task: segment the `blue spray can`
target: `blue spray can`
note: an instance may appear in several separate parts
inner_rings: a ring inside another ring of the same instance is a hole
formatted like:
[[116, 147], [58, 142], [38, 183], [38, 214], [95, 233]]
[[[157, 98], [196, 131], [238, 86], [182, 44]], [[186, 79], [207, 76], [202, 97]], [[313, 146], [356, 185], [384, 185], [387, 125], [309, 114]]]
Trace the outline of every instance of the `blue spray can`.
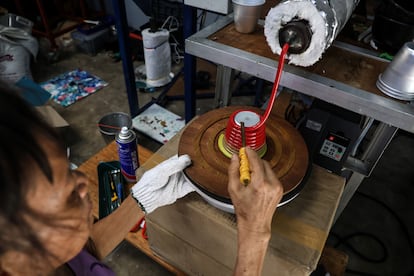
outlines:
[[135, 132], [131, 130], [126, 127], [122, 127], [116, 138], [116, 143], [117, 143], [119, 159], [122, 173], [125, 178], [128, 182], [136, 182], [136, 171], [139, 167], [139, 163], [137, 145], [137, 141]]

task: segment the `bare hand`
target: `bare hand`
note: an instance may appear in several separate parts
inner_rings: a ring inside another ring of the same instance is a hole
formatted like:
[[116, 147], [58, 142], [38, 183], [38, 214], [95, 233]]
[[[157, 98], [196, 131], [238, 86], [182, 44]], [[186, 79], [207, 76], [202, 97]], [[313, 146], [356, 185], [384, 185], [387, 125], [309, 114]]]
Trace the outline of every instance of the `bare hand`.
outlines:
[[283, 195], [283, 187], [267, 161], [262, 160], [255, 151], [247, 147], [246, 152], [250, 164], [251, 178], [251, 183], [246, 186], [240, 183], [239, 176], [239, 158], [236, 154], [232, 157], [230, 165], [228, 169], [229, 180], [228, 189], [231, 199], [235, 209], [235, 213], [237, 217], [237, 223], [239, 231], [254, 233], [260, 235], [270, 235], [272, 218], [277, 206]]

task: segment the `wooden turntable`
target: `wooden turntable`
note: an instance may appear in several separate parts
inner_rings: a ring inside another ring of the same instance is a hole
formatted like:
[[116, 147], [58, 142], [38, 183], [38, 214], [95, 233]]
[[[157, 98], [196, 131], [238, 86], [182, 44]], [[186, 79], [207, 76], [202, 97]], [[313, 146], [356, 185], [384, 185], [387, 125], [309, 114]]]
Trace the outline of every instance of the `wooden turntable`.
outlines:
[[[227, 170], [230, 160], [220, 151], [218, 143], [220, 137], [225, 131], [230, 115], [241, 108], [232, 106], [213, 110], [202, 115], [191, 122], [185, 129], [181, 137], [179, 144], [178, 154], [188, 154], [192, 160], [192, 165], [185, 170], [186, 177], [205, 193], [214, 198], [223, 202], [231, 203], [230, 197], [227, 190], [227, 185], [228, 181]], [[266, 122], [266, 138], [267, 150], [262, 158], [268, 161], [284, 187], [284, 198], [287, 194], [290, 198], [299, 192], [309, 171], [309, 159], [307, 147], [300, 133], [291, 125], [286, 121], [272, 114], [271, 114]], [[249, 106], [249, 109], [259, 114], [263, 114], [263, 110]]]

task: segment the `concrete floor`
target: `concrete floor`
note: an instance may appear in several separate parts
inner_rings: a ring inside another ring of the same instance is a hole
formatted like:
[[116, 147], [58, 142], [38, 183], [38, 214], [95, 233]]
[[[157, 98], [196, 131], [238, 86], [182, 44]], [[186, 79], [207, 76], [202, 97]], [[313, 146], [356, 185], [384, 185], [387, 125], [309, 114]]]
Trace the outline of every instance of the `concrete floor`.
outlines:
[[[371, 177], [365, 180], [334, 226], [327, 243], [347, 253], [350, 256], [347, 275], [413, 275], [414, 269], [412, 262], [414, 253], [412, 244], [414, 224], [414, 214], [411, 196], [414, 195], [414, 174], [412, 169], [414, 165], [414, 139], [412, 135], [400, 131], [390, 145]], [[105, 142], [96, 124], [103, 115], [115, 111], [129, 112], [121, 63], [112, 61], [107, 52], [102, 52], [93, 57], [72, 50], [63, 52], [56, 63], [48, 63], [40, 58], [31, 68], [35, 81], [41, 82], [62, 73], [78, 68], [84, 69], [100, 77], [109, 83], [106, 88], [68, 107], [64, 108], [52, 102], [48, 102], [71, 124], [66, 139], [71, 149], [71, 161], [79, 165], [105, 146]], [[166, 270], [124, 241], [106, 260], [118, 275], [169, 275]], [[183, 101], [167, 102], [166, 108], [179, 115], [184, 116]], [[139, 139], [140, 144], [152, 150], [157, 149], [162, 145], [140, 134]], [[159, 92], [149, 93], [138, 92], [140, 107], [159, 95]], [[199, 113], [213, 108], [212, 100], [197, 100], [197, 109]], [[379, 244], [367, 236], [374, 235], [385, 245], [387, 253], [385, 254]], [[378, 263], [367, 261], [364, 257], [380, 259], [385, 255], [384, 260]], [[351, 236], [346, 243], [338, 245], [338, 235], [342, 238]], [[354, 252], [351, 248], [360, 249], [361, 256]], [[245, 104], [253, 103], [252, 98], [246, 98]], [[375, 199], [368, 198], [359, 193], [363, 193]]]

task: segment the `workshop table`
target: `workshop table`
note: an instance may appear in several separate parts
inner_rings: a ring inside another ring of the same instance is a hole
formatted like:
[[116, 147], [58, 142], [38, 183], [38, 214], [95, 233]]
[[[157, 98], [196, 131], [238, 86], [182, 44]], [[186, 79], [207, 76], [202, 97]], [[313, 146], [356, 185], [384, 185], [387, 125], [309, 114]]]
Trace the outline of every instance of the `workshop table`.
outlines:
[[[310, 67], [303, 67], [286, 64], [281, 78], [280, 85], [336, 105], [407, 131], [414, 133], [414, 106], [405, 101], [396, 100], [383, 94], [376, 86], [376, 82], [380, 73], [384, 71], [390, 62], [378, 57], [379, 53], [347, 43], [342, 42], [337, 39], [330, 48], [328, 48], [319, 61]], [[234, 69], [273, 83], [278, 63], [278, 56], [272, 52], [266, 41], [263, 25], [259, 24], [256, 31], [250, 34], [236, 32], [232, 13], [220, 19], [186, 39], [185, 49], [188, 54], [213, 62], [219, 65], [216, 93], [220, 93], [223, 100], [222, 105], [228, 105], [229, 89], [229, 78], [230, 70]], [[271, 3], [276, 1], [266, 1], [267, 9], [271, 7]]]
[[[113, 141], [85, 162], [79, 167], [79, 171], [83, 172], [89, 178], [89, 191], [93, 206], [93, 215], [97, 220], [99, 217], [99, 193], [98, 189], [99, 185], [97, 167], [100, 162], [105, 162], [118, 160], [116, 141]], [[129, 233], [125, 239], [132, 244], [148, 256], [167, 269], [176, 275], [185, 275], [185, 274], [162, 259], [157, 256], [150, 248], [148, 241], [144, 239], [141, 232], [141, 230], [135, 233]], [[141, 146], [138, 146], [139, 158], [140, 164], [146, 164], [147, 160], [155, 153]]]
[[[220, 275], [226, 275], [232, 268], [236, 251], [236, 225], [234, 215], [222, 211], [206, 203], [201, 197], [194, 193], [189, 195], [179, 200], [174, 204], [160, 208], [147, 216], [147, 229], [149, 237], [149, 242], [142, 238], [141, 233], [129, 233], [126, 240], [170, 271], [177, 275], [194, 274], [196, 268], [204, 275], [212, 275], [202, 270], [215, 268], [224, 269]], [[265, 269], [271, 269], [276, 265], [280, 267], [278, 275], [288, 275], [292, 273], [299, 275], [309, 274], [316, 266], [322, 253], [344, 186], [345, 180], [317, 166], [313, 166], [313, 170], [305, 187], [296, 199], [277, 210], [272, 227], [272, 238], [270, 242]], [[90, 181], [90, 192], [93, 203], [93, 214], [98, 218], [99, 208], [97, 165], [102, 161], [110, 161], [117, 160], [116, 142], [112, 142], [107, 146], [80, 166], [79, 170], [85, 173]], [[140, 178], [144, 172], [177, 153], [181, 131], [155, 153], [139, 146], [139, 158], [141, 166], [136, 175]], [[200, 243], [215, 245], [217, 250], [232, 255], [224, 259], [219, 267], [208, 265], [213, 263], [208, 255], [208, 249], [199, 248]], [[212, 232], [207, 231], [209, 226], [201, 223], [208, 221], [211, 227], [225, 225], [223, 229], [217, 228]], [[183, 212], [187, 215], [181, 216]]]

